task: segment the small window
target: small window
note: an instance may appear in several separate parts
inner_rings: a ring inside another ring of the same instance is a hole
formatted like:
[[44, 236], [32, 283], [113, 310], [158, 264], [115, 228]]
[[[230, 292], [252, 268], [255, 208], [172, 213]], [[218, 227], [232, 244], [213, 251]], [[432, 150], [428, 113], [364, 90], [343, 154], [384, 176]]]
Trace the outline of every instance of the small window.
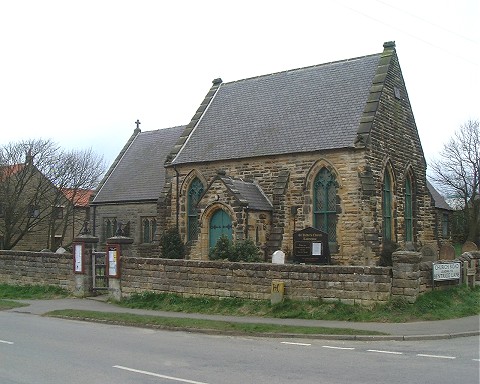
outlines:
[[400, 100], [402, 99], [401, 94], [401, 92], [399, 88], [398, 87], [394, 87], [394, 94], [396, 99]]
[[63, 207], [53, 207], [52, 214], [52, 218], [55, 219], [63, 219], [63, 215], [64, 215], [63, 211]]
[[28, 208], [28, 216], [31, 218], [38, 218], [40, 215], [40, 211], [39, 207], [34, 205], [30, 205]]
[[446, 213], [442, 215], [442, 237], [444, 238], [448, 238], [449, 232], [449, 215]]

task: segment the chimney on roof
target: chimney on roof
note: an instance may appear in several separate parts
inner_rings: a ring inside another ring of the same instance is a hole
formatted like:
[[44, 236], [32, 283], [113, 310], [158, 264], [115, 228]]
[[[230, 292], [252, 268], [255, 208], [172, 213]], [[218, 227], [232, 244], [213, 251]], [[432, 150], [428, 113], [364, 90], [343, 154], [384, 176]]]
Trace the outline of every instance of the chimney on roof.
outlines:
[[389, 42], [384, 42], [383, 46], [385, 50], [389, 49], [393, 49], [394, 51], [395, 47], [395, 41], [387, 41]]
[[217, 78], [212, 81], [213, 85], [217, 85], [222, 83], [223, 82], [221, 78]]
[[25, 165], [32, 165], [33, 163], [33, 157], [31, 149], [29, 149], [26, 154], [25, 163]]

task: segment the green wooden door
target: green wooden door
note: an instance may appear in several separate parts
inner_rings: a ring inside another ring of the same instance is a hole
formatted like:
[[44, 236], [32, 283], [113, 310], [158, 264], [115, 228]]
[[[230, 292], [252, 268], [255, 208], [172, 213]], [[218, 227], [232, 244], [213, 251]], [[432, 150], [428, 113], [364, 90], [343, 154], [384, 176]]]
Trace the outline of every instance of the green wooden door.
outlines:
[[230, 216], [226, 212], [219, 208], [213, 215], [210, 220], [209, 243], [210, 249], [214, 247], [220, 237], [223, 235], [227, 236], [231, 241], [232, 237], [232, 224]]

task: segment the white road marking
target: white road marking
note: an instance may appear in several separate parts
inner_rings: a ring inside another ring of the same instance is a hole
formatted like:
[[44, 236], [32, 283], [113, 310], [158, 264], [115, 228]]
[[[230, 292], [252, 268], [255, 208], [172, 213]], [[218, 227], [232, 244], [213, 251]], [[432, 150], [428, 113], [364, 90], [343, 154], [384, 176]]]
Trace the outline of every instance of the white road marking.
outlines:
[[443, 359], [454, 359], [457, 357], [449, 356], [436, 355], [422, 354], [417, 354], [417, 356], [422, 357], [440, 358]]
[[343, 347], [329, 346], [325, 346], [325, 345], [321, 347], [325, 348], [341, 350], [353, 350], [356, 348], [352, 347]]
[[480, 359], [471, 359], [474, 361], [479, 361], [480, 363]]
[[7, 341], [1, 340], [0, 339], [0, 343], [2, 343], [12, 345], [15, 343], [13, 342]]
[[401, 355], [404, 353], [402, 352], [389, 351], [377, 350], [367, 350], [367, 352], [372, 352], [379, 353], [390, 354]]
[[311, 346], [311, 344], [305, 343], [288, 342], [282, 342], [280, 343], [290, 345], [305, 346]]
[[150, 372], [126, 367], [117, 365], [116, 365], [112, 367], [132, 372], [146, 375], [165, 379], [175, 381], [186, 383], [195, 384], [209, 384], [207, 383], [180, 378], [168, 376]]

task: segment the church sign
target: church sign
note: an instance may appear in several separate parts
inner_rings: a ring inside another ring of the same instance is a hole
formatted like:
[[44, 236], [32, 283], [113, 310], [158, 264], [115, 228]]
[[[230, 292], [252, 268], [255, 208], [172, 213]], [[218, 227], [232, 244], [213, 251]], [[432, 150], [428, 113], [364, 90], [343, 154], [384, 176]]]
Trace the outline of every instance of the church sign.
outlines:
[[293, 247], [294, 261], [295, 263], [310, 264], [330, 264], [330, 256], [327, 233], [311, 227], [305, 229], [294, 233], [293, 237], [294, 241]]

